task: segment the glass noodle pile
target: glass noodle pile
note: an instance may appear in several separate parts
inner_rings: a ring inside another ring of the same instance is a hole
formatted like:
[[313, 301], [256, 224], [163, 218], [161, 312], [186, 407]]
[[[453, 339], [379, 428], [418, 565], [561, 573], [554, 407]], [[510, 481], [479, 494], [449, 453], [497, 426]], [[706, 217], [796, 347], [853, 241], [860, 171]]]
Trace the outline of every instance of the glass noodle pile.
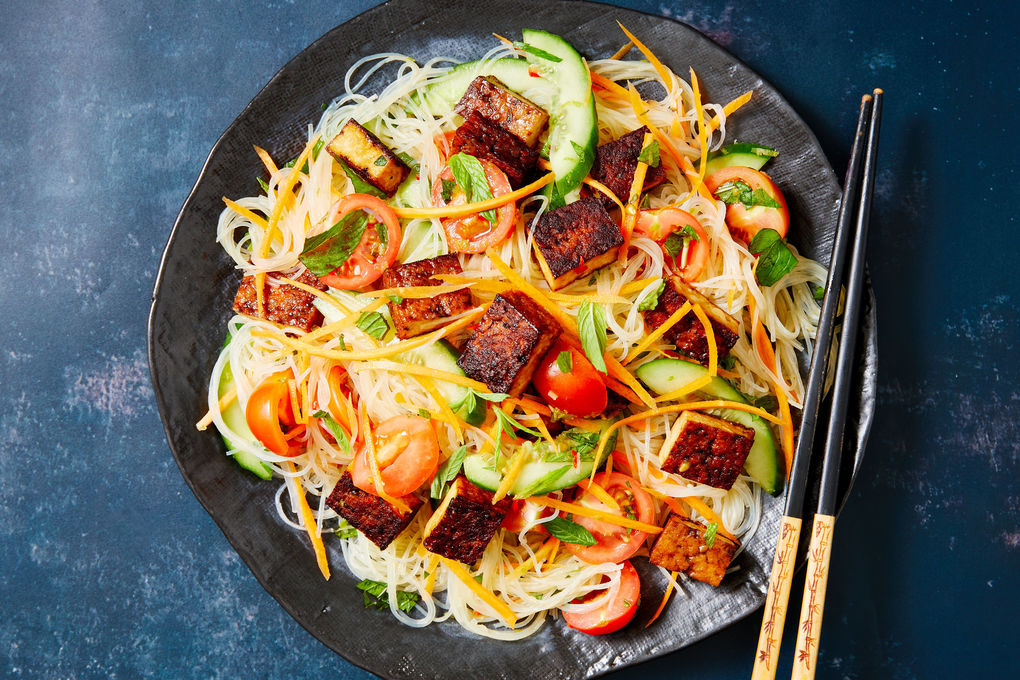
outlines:
[[[492, 447], [491, 410], [483, 427], [470, 426], [453, 415], [431, 379], [408, 374], [394, 357], [337, 362], [329, 352], [371, 352], [397, 340], [373, 337], [352, 323], [368, 310], [388, 316], [386, 297], [331, 289], [318, 297], [335, 312], [326, 318], [326, 330], [340, 320], [343, 331], [302, 333], [248, 316], [235, 315], [227, 326], [231, 338], [211, 373], [207, 417], [231, 444], [264, 462], [281, 483], [274, 499], [281, 521], [310, 536], [324, 574], [328, 575], [327, 552], [341, 553], [356, 578], [384, 583], [390, 613], [405, 625], [418, 627], [452, 618], [473, 633], [506, 641], [530, 636], [559, 611], [590, 608], [599, 603], [570, 604], [591, 591], [619, 589], [621, 564], [587, 564], [564, 549], [536, 554], [546, 537], [528, 529], [553, 517], [532, 518], [518, 535], [501, 528], [476, 566], [460, 565], [460, 575], [422, 548], [422, 533], [430, 515], [428, 502], [404, 532], [383, 551], [355, 530], [333, 531], [344, 524], [325, 503], [356, 448], [340, 446], [324, 427], [307, 427], [297, 435], [302, 451], [295, 456], [280, 456], [236, 433], [224, 418], [225, 403], [218, 388], [228, 367], [236, 386], [236, 402], [243, 406], [261, 381], [281, 372], [292, 375], [299, 389], [296, 399], [301, 413], [312, 414], [331, 401], [331, 368], [342, 364], [353, 386], [358, 408], [373, 426], [393, 417], [427, 411], [433, 420], [443, 459], [465, 446], [468, 452]], [[825, 268], [798, 255], [796, 267], [776, 285], [761, 286], [754, 273], [756, 258], [727, 232], [726, 205], [701, 188], [696, 168], [706, 153], [724, 145], [728, 113], [721, 104], [702, 101], [696, 81], [688, 83], [663, 65], [622, 49], [620, 55], [586, 62], [593, 77], [600, 143], [609, 142], [648, 123], [668, 139], [672, 149], [659, 145], [667, 182], [651, 190], [642, 210], [678, 206], [694, 215], [708, 236], [709, 256], [695, 287], [742, 323], [731, 366], [718, 371], [750, 398], [778, 396], [776, 439], [792, 452], [791, 408], [798, 408], [804, 391], [796, 355], [810, 352], [819, 308], [814, 291], [824, 284]], [[459, 121], [452, 111], [436, 112], [421, 104], [423, 91], [456, 63], [440, 56], [420, 64], [411, 56], [385, 52], [358, 60], [346, 74], [343, 92], [331, 102], [316, 125], [307, 127], [307, 146], [295, 165], [278, 167], [268, 153], [258, 150], [271, 173], [264, 194], [230, 200], [217, 225], [217, 240], [245, 276], [279, 271], [296, 280], [305, 269], [299, 259], [307, 239], [330, 228], [331, 210], [339, 197], [356, 191], [350, 180], [316, 141], [330, 141], [350, 118], [360, 122], [396, 153], [413, 159], [411, 178], [390, 202], [407, 207], [433, 207], [432, 188], [446, 161], [440, 141]], [[746, 543], [759, 524], [763, 490], [745, 474], [727, 492], [660, 471], [657, 456], [676, 413], [654, 416], [617, 428], [616, 458], [655, 498], [659, 526], [670, 510], [663, 498], [695, 500], [693, 516], [721, 521], [723, 528]], [[660, 243], [634, 232], [624, 258], [559, 290], [553, 298], [564, 314], [576, 320], [582, 301], [595, 302], [606, 318], [608, 355], [625, 362], [649, 333], [637, 305], [671, 275]], [[549, 199], [538, 192], [518, 202], [519, 218], [511, 236], [494, 248], [494, 254], [528, 283], [550, 292], [533, 253], [530, 228], [547, 208]], [[449, 252], [440, 219], [402, 219], [403, 237], [397, 261], [408, 262]], [[476, 304], [483, 305], [511, 286], [488, 254], [459, 255]], [[659, 337], [626, 365], [631, 370], [673, 348]], [[533, 90], [520, 93], [541, 105], [553, 96], [545, 79], [535, 77]], [[512, 45], [500, 41], [479, 63], [521, 55]], [[393, 79], [379, 92], [364, 91], [364, 86], [378, 71]], [[523, 426], [536, 427], [540, 416], [523, 409], [512, 414]], [[661, 569], [663, 590], [669, 581], [684, 594], [683, 581]], [[355, 417], [351, 439], [364, 438]], [[464, 338], [466, 328], [450, 339]]]

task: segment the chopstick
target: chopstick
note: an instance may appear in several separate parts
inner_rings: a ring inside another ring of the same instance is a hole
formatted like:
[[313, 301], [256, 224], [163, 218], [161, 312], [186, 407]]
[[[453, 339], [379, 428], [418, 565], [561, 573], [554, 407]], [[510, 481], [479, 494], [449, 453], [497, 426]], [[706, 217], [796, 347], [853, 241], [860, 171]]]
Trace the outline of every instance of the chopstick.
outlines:
[[809, 680], [814, 678], [821, 628], [838, 497], [839, 470], [842, 453], [847, 409], [853, 376], [853, 362], [862, 303], [864, 274], [871, 200], [875, 179], [877, 150], [883, 91], [875, 89], [869, 126], [862, 185], [849, 276], [845, 309], [836, 366], [832, 405], [824, 451], [823, 465], [818, 504], [812, 528], [808, 562], [792, 676], [792, 680]]
[[[872, 95], [863, 95], [837, 220], [837, 226], [830, 262], [829, 271], [816, 334], [816, 344], [804, 397], [801, 426], [789, 479], [787, 498], [778, 537], [751, 680], [771, 680], [775, 677], [801, 530], [805, 496], [820, 404], [822, 400], [833, 331], [846, 271], [847, 254], [851, 246], [851, 222], [856, 227], [867, 223], [867, 212], [860, 210], [859, 202], [870, 206], [874, 169], [874, 157], [877, 150], [877, 125]], [[861, 156], [866, 153], [869, 157], [863, 164], [871, 169], [872, 180], [864, 184], [862, 177]], [[854, 251], [860, 242], [863, 261], [864, 240], [857, 234], [854, 239]], [[853, 328], [844, 321], [844, 334], [849, 327], [853, 338], [856, 330], [856, 319]], [[881, 91], [875, 90], [875, 95], [880, 101]], [[833, 476], [838, 478], [838, 468]]]

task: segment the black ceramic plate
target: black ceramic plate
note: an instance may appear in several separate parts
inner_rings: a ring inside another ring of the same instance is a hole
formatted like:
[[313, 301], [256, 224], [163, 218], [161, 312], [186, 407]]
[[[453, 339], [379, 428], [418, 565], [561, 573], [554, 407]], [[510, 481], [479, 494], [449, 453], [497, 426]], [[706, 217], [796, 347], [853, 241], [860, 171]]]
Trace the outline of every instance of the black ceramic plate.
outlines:
[[[610, 56], [625, 40], [615, 23], [619, 19], [679, 74], [695, 68], [710, 101], [725, 102], [752, 88], [756, 94], [752, 104], [733, 118], [728, 139], [754, 140], [781, 150], [769, 170], [788, 198], [792, 215], [791, 239], [809, 256], [827, 262], [838, 201], [838, 183], [813, 134], [775, 89], [731, 55], [685, 24], [617, 8], [578, 2], [527, 1], [422, 3], [418, 0], [393, 0], [361, 15], [327, 33], [287, 64], [241, 113], [216, 144], [170, 235], [155, 288], [149, 324], [150, 362], [156, 397], [170, 446], [188, 484], [258, 580], [302, 626], [346, 659], [381, 676], [396, 678], [468, 677], [545, 679], [591, 677], [689, 645], [756, 610], [763, 602], [781, 508], [780, 500], [766, 497], [763, 524], [736, 562], [741, 569], [717, 589], [692, 581], [687, 586], [691, 598], [675, 598], [659, 622], [648, 630], [637, 624], [610, 636], [586, 636], [551, 620], [540, 633], [522, 642], [501, 643], [471, 636], [453, 622], [420, 630], [403, 627], [388, 614], [366, 610], [335, 544], [329, 553], [335, 576], [327, 583], [321, 579], [306, 538], [279, 523], [272, 505], [276, 484], [261, 481], [230, 462], [215, 431], [198, 432], [193, 425], [204, 412], [207, 378], [219, 347], [240, 276], [213, 240], [222, 197], [251, 195], [260, 167], [251, 145], [261, 144], [276, 158], [290, 158], [303, 143], [305, 125], [318, 119], [322, 106], [340, 91], [342, 74], [360, 56], [393, 49], [423, 60], [440, 54], [470, 60], [492, 46], [491, 31], [512, 37], [528, 26], [564, 35], [586, 57]], [[843, 480], [844, 495], [858, 466], [874, 408], [876, 357], [874, 304], [865, 311], [857, 404], [852, 407]], [[648, 620], [665, 585], [655, 572], [645, 570], [643, 603], [636, 620]]]

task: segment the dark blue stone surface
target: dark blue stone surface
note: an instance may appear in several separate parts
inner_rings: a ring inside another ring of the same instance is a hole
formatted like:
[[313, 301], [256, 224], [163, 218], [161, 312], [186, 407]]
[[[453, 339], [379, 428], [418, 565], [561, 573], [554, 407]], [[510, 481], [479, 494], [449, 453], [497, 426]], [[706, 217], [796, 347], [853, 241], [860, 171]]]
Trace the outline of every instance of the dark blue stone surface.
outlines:
[[[0, 639], [0, 676], [49, 678], [368, 677], [307, 635], [259, 586], [188, 490], [170, 454], [154, 407], [145, 352], [145, 323], [153, 280], [173, 220], [218, 135], [278, 68], [321, 34], [375, 2], [173, 3], [171, 2], [5, 3], [0, 36], [0, 243], [9, 250], [0, 271]], [[1020, 392], [1016, 206], [1020, 198], [1014, 160], [1020, 66], [1013, 53], [1018, 15], [1014, 3], [829, 3], [692, 1], [617, 3], [688, 22], [736, 54], [782, 91], [817, 134], [837, 173], [844, 169], [859, 96], [879, 85], [887, 94], [869, 265], [879, 305], [879, 405], [866, 461], [837, 531], [820, 658], [820, 678], [948, 678], [983, 670], [985, 677], [1015, 677], [1020, 661], [1015, 640], [1020, 584]], [[702, 643], [613, 677], [746, 678], [749, 674], [760, 620], [756, 614]], [[793, 652], [788, 638], [782, 677]]]

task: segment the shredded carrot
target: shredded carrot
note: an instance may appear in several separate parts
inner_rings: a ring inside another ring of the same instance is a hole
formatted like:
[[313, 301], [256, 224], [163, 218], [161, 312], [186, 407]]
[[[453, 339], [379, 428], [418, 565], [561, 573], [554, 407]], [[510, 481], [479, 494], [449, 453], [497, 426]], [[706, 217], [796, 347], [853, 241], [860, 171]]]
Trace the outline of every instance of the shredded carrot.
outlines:
[[735, 535], [728, 531], [721, 519], [710, 507], [699, 498], [692, 496], [683, 498], [686, 503], [704, 517], [710, 523], [715, 523], [717, 526], [717, 532], [735, 541], [738, 540]]
[[[235, 384], [218, 400], [218, 410], [221, 412], [237, 398], [237, 389]], [[213, 421], [213, 416], [210, 409], [196, 425], [196, 429], [203, 432]]]
[[665, 322], [657, 327], [643, 338], [631, 351], [622, 363], [625, 365], [630, 362], [649, 347], [693, 309], [691, 303], [685, 301], [683, 305], [672, 314], [668, 318]]
[[631, 41], [629, 41], [624, 45], [615, 53], [609, 59], [616, 60], [621, 59], [628, 54], [630, 50], [634, 47], [634, 43]]
[[493, 32], [492, 35], [507, 46], [513, 46], [513, 42], [506, 38], [500, 35]]
[[705, 334], [709, 352], [709, 361], [708, 372], [710, 376], [716, 376], [718, 371], [718, 351], [715, 337], [714, 330], [706, 314], [699, 304], [695, 303], [692, 308], [695, 315], [701, 323]]
[[520, 473], [528, 459], [524, 448], [520, 448], [513, 456], [510, 462], [507, 470], [493, 495], [492, 503], [494, 504], [506, 497], [510, 490], [516, 482]]
[[254, 284], [256, 288], [256, 308], [258, 317], [265, 317], [265, 296], [266, 276], [265, 272], [260, 271], [255, 274]]
[[679, 571], [672, 571], [670, 574], [670, 579], [665, 591], [663, 598], [655, 612], [645, 626], [646, 629], [659, 618], [667, 603], [674, 588], [675, 581], [679, 575]]
[[321, 327], [304, 335], [303, 340], [307, 342], [313, 341], [325, 336], [333, 335], [353, 324], [364, 314], [369, 314], [376, 311], [387, 303], [386, 298], [373, 301], [363, 308], [351, 310], [348, 314], [339, 320]]
[[452, 284], [432, 286], [412, 286], [388, 288], [363, 292], [361, 296], [374, 298], [381, 297], [398, 296], [402, 298], [429, 298], [438, 295], [462, 290], [472, 284], [469, 283], [461, 283], [457, 284]]
[[265, 258], [268, 254], [272, 235], [278, 228], [278, 224], [286, 205], [292, 197], [291, 193], [301, 174], [300, 169], [304, 164], [315, 145], [320, 139], [320, 135], [315, 135], [308, 143], [296, 160], [290, 172], [277, 193], [277, 200], [269, 217], [266, 236], [262, 243], [260, 255]]
[[516, 615], [505, 602], [500, 599], [493, 593], [485, 588], [459, 563], [444, 557], [440, 556], [441, 562], [467, 587], [484, 602], [490, 606], [507, 624], [511, 628], [515, 627], [517, 620]]
[[[728, 116], [740, 108], [752, 98], [753, 90], [747, 92], [733, 100], [724, 106], [723, 111], [723, 116]], [[721, 125], [721, 117], [716, 114], [708, 124], [708, 130], [710, 134]]]
[[[313, 547], [319, 569], [326, 580], [330, 580], [330, 570], [324, 545], [313, 514], [309, 506], [301, 483], [295, 479], [298, 491], [296, 500], [301, 518]], [[284, 466], [291, 475], [296, 475], [296, 470], [292, 461], [285, 461]]]
[[589, 492], [612, 510], [617, 512], [621, 510], [617, 501], [601, 486], [596, 483], [589, 480], [582, 480], [576, 485]]
[[618, 98], [626, 100], [629, 96], [626, 89], [614, 81], [595, 72], [591, 72], [592, 83]]
[[[634, 229], [640, 198], [648, 168], [648, 164], [640, 160], [640, 155], [632, 179], [628, 201], [624, 208], [621, 223], [621, 231], [623, 235], [623, 242], [618, 251], [618, 263], [622, 266], [626, 261], [630, 239]], [[642, 152], [651, 142], [654, 136], [650, 131], [644, 135], [642, 143]]]
[[550, 407], [523, 396], [515, 398], [508, 398], [505, 403], [510, 406], [519, 406], [523, 411], [551, 417], [552, 413]]
[[693, 92], [696, 117], [698, 128], [698, 140], [700, 152], [700, 161], [697, 178], [697, 184], [692, 190], [692, 192], [701, 186], [704, 178], [705, 168], [707, 161], [707, 130], [705, 124], [699, 83], [696, 75], [692, 67], [690, 70], [691, 81], [691, 85]]
[[[788, 400], [785, 393], [786, 384], [778, 372], [774, 350], [765, 328], [759, 317], [755, 321], [752, 333], [752, 343], [756, 352], [763, 363], [770, 372], [780, 411], [782, 435], [782, 445], [787, 475], [792, 469], [794, 450], [793, 423]], [[753, 296], [749, 302], [749, 308], [750, 314], [754, 319], [755, 307]]]
[[430, 552], [427, 557], [425, 568], [428, 573], [425, 586], [426, 592], [431, 596], [433, 592], [439, 564], [439, 556]]
[[512, 192], [483, 201], [450, 206], [418, 208], [393, 207], [394, 213], [401, 218], [428, 218], [463, 217], [512, 203], [519, 199], [530, 195], [553, 181], [555, 177], [554, 173], [549, 173], [541, 178]]
[[290, 403], [293, 415], [297, 423], [306, 424], [307, 421], [301, 408], [296, 381], [292, 378], [288, 378], [287, 381]]
[[713, 375], [705, 374], [677, 388], [656, 397], [657, 402], [662, 402], [671, 401], [682, 398], [707, 386], [713, 380]]
[[666, 67], [662, 63], [649, 49], [619, 22], [617, 22], [623, 32], [627, 35], [628, 39], [632, 42], [652, 65], [658, 74], [667, 90], [672, 90], [673, 77], [671, 71]]
[[277, 172], [278, 168], [268, 152], [264, 149], [258, 146], [254, 146], [254, 150], [264, 165], [271, 176]]
[[607, 523], [656, 535], [662, 531], [661, 527], [636, 520], [626, 517], [622, 517], [596, 509], [573, 503], [562, 501], [544, 496], [536, 496], [528, 500], [544, 506], [560, 510], [563, 512], [575, 515], [596, 518]]
[[225, 205], [236, 213], [247, 218], [255, 224], [264, 229], [268, 229], [268, 224], [264, 217], [258, 215], [253, 212], [252, 211], [225, 197], [221, 197]]
[[644, 290], [651, 282], [659, 280], [658, 278], [653, 277], [649, 278], [640, 279], [624, 284], [618, 293], [622, 296], [629, 295]]
[[377, 362], [367, 367], [371, 370], [377, 370], [426, 377], [470, 388], [480, 392], [489, 392], [487, 384], [451, 372], [434, 369], [425, 366], [392, 362]]
[[461, 426], [460, 420], [452, 410], [447, 402], [436, 387], [432, 379], [423, 377], [419, 382], [434, 401], [436, 402], [443, 420], [449, 423], [453, 427], [459, 441], [463, 442], [464, 438], [463, 428]]

